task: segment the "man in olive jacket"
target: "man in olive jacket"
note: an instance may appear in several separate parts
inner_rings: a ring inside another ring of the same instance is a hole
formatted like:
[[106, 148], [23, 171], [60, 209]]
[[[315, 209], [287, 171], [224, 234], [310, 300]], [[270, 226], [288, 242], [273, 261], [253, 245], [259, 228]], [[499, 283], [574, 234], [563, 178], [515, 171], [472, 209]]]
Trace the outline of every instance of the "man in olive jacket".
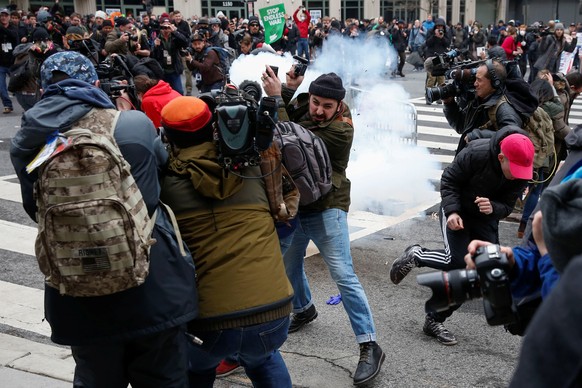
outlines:
[[259, 166], [248, 166], [235, 174], [220, 164], [217, 147], [213, 141], [213, 116], [205, 102], [195, 97], [178, 97], [166, 105], [161, 112], [161, 121], [171, 146], [167, 172], [162, 187], [162, 200], [174, 210], [184, 240], [190, 249], [196, 265], [197, 285], [199, 297], [199, 316], [188, 325], [189, 332], [204, 341], [201, 345], [191, 344], [189, 351], [190, 368], [189, 373], [191, 387], [212, 387], [219, 362], [226, 357], [237, 353], [238, 360], [255, 386], [267, 386], [291, 388], [291, 380], [286, 366], [278, 349], [286, 341], [293, 291], [285, 272], [276, 231], [262, 179]]
[[269, 66], [263, 74], [263, 86], [268, 96], [282, 96], [286, 107], [279, 109], [279, 120], [289, 119], [301, 125], [321, 138], [326, 146], [332, 163], [332, 191], [313, 203], [299, 208], [298, 224], [289, 246], [284, 255], [284, 260], [288, 276], [294, 289], [293, 308], [294, 312], [289, 329], [289, 333], [297, 331], [316, 318], [318, 314], [311, 298], [311, 293], [304, 269], [304, 256], [309, 241], [313, 240], [323, 257], [341, 294], [343, 303], [360, 347], [360, 359], [354, 375], [354, 385], [364, 384], [376, 377], [386, 356], [376, 341], [376, 332], [371, 310], [364, 290], [354, 271], [351, 253], [347, 218], [350, 202], [350, 182], [346, 174], [354, 131], [349, 108], [343, 101], [346, 93], [341, 80], [335, 73], [323, 74], [310, 84], [308, 93], [299, 94], [296, 100], [290, 101], [297, 88], [303, 80], [303, 76], [295, 76], [293, 69], [287, 73], [287, 85], [282, 85]]

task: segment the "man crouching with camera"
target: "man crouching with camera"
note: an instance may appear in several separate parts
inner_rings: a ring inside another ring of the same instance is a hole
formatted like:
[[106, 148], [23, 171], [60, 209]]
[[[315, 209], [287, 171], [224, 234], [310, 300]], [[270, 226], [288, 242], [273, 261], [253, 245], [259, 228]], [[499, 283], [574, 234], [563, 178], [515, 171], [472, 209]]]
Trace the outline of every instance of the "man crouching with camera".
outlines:
[[[455, 97], [443, 98], [444, 108], [444, 113], [450, 126], [461, 136], [457, 150], [457, 154], [472, 140], [479, 138], [491, 137], [494, 132], [486, 127], [489, 121], [489, 109], [495, 109], [499, 100], [503, 96], [507, 74], [504, 64], [498, 61], [489, 60], [484, 64], [478, 67], [474, 82], [474, 96], [466, 107], [460, 107]], [[495, 123], [488, 127], [500, 128], [511, 125], [521, 127], [523, 122], [518, 113], [511, 104], [500, 104], [495, 113]]]
[[[533, 174], [534, 147], [526, 132], [516, 126], [509, 126], [498, 131], [493, 138], [473, 140], [459, 153], [443, 173], [441, 180], [441, 206], [439, 215], [445, 248], [441, 250], [429, 250], [417, 244], [409, 246], [399, 258], [393, 262], [390, 272], [390, 278], [394, 284], [399, 284], [414, 267], [429, 267], [445, 271], [464, 268], [465, 264], [464, 258], [470, 241], [475, 239], [499, 243], [498, 229], [499, 221], [510, 214], [518, 197]], [[423, 331], [445, 345], [453, 345], [457, 343], [456, 336], [444, 327], [443, 322], [461, 305], [460, 303], [445, 311], [427, 313]]]

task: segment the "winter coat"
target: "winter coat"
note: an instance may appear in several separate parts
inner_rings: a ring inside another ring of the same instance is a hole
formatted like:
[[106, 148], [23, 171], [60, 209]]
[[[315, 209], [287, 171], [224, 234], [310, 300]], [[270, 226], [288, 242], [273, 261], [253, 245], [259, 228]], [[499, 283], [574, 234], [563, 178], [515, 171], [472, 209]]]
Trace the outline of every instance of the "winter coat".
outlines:
[[13, 51], [19, 43], [18, 34], [18, 28], [11, 23], [6, 27], [0, 25], [0, 43], [2, 48], [0, 51], [0, 67], [5, 67], [9, 68], [13, 64], [14, 60]]
[[430, 30], [425, 45], [425, 56], [429, 57], [445, 53], [448, 49], [451, 43], [450, 39], [445, 35], [441, 38], [436, 37], [434, 34], [434, 30]]
[[[159, 210], [152, 237], [157, 241], [152, 247], [150, 253], [150, 272], [144, 284], [111, 295], [96, 297], [74, 297], [60, 295], [59, 290], [45, 286], [45, 316], [52, 329], [51, 339], [58, 344], [78, 346], [113, 343], [152, 334], [184, 324], [197, 316], [197, 293], [195, 283], [195, 271], [190, 254], [184, 258], [180, 253], [174, 230], [165, 212]], [[66, 130], [93, 109], [114, 109], [107, 95], [99, 89], [82, 81], [68, 79], [48, 87], [39, 102], [25, 113], [22, 120], [22, 128], [12, 140], [10, 152], [11, 159], [21, 184], [24, 208], [32, 219], [36, 221], [36, 204], [33, 197], [33, 186], [37, 178], [37, 173], [27, 174], [25, 167], [36, 156], [48, 137], [55, 129]], [[124, 157], [131, 164], [131, 171], [142, 194], [150, 215], [158, 208], [160, 187], [157, 173], [162, 163], [157, 159], [155, 146], [156, 132], [151, 122], [142, 112], [136, 111], [121, 112], [115, 128], [114, 137]]]
[[295, 90], [283, 86], [282, 95], [286, 109], [279, 109], [279, 117], [281, 121], [289, 120], [298, 123], [321, 138], [325, 144], [331, 160], [332, 170], [332, 189], [328, 194], [311, 204], [300, 208], [300, 211], [309, 212], [317, 212], [332, 208], [340, 209], [347, 212], [351, 201], [350, 196], [351, 183], [346, 174], [351, 147], [353, 140], [354, 130], [349, 107], [343, 101], [338, 113], [329, 121], [319, 123], [312, 121], [309, 112], [309, 93], [299, 94], [296, 100], [292, 100]]
[[202, 85], [211, 85], [224, 79], [221, 70], [219, 57], [215, 50], [207, 47], [201, 53], [195, 52], [191, 61], [187, 62], [187, 67], [193, 72], [200, 73]]
[[517, 51], [518, 45], [518, 44], [515, 37], [511, 36], [507, 36], [507, 37], [503, 42], [501, 46], [504, 50], [506, 54], [507, 59], [509, 60], [513, 60], [516, 56], [512, 53], [516, 51]]
[[[511, 134], [518, 133], [527, 136], [526, 132], [514, 126], [501, 129], [491, 139], [479, 139], [471, 141], [462, 151], [458, 153], [453, 161], [444, 171], [441, 178], [441, 205], [446, 217], [453, 213], [458, 213], [463, 219], [468, 218], [488, 222], [505, 218], [512, 212], [517, 199], [527, 184], [527, 180], [516, 179], [510, 180], [504, 177], [498, 157], [501, 151], [500, 143], [503, 139]], [[489, 199], [492, 205], [493, 213], [488, 215], [480, 212], [475, 202], [476, 197], [484, 197]]]
[[212, 141], [182, 149], [174, 149], [170, 155], [167, 173], [162, 186], [162, 200], [175, 210], [182, 236], [192, 252], [196, 265], [200, 313], [198, 318], [189, 324], [190, 330], [218, 330], [260, 324], [290, 315], [293, 291], [286, 275], [278, 239], [264, 186], [259, 167], [248, 167], [239, 172], [254, 179], [243, 179], [229, 172], [219, 165], [216, 145]]
[[141, 106], [143, 111], [151, 120], [156, 128], [161, 127], [161, 111], [166, 104], [175, 98], [181, 96], [181, 94], [175, 91], [167, 82], [160, 80], [157, 84], [146, 92], [143, 96]]
[[[164, 70], [165, 73], [169, 73], [182, 74], [183, 70], [183, 63], [182, 58], [180, 55], [180, 51], [188, 47], [189, 41], [187, 37], [186, 37], [176, 30], [172, 32], [167, 41], [164, 39], [162, 33], [158, 37], [161, 41], [160, 46], [154, 46], [152, 57], [158, 61]], [[171, 57], [171, 66], [167, 66], [167, 61], [163, 54], [166, 49]]]
[[559, 41], [554, 34], [550, 34], [543, 38], [538, 48], [539, 56], [534, 65], [537, 70], [548, 69], [551, 73], [555, 73], [559, 70], [560, 62], [560, 58], [562, 51], [571, 52], [576, 48], [577, 42], [577, 38], [572, 39], [571, 43], [567, 43], [564, 37]]
[[[483, 129], [489, 120], [488, 113], [488, 109], [494, 109], [498, 101], [503, 95], [502, 89], [498, 89], [490, 96], [483, 101], [477, 98], [471, 101], [465, 109], [461, 110], [456, 102], [444, 105], [444, 112], [449, 124], [457, 133], [461, 134], [457, 151], [458, 154], [466, 145], [465, 136], [468, 136], [470, 141], [475, 139], [492, 136], [493, 132], [488, 129]], [[496, 115], [496, 128], [502, 128], [509, 125], [522, 127], [523, 122], [518, 112], [509, 104], [501, 104], [497, 110]]]

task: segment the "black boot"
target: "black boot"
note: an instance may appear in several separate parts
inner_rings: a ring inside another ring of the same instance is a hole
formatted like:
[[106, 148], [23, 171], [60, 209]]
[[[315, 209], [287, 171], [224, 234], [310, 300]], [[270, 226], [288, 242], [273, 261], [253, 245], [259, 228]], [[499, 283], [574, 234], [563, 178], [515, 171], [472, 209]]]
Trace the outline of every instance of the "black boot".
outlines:
[[353, 379], [354, 385], [358, 385], [366, 383], [375, 378], [380, 371], [382, 364], [385, 359], [385, 354], [377, 343], [373, 341], [369, 342], [363, 343], [360, 344], [360, 357], [356, 371]]
[[292, 333], [297, 331], [307, 324], [311, 322], [317, 318], [318, 314], [314, 305], [313, 305], [306, 310], [306, 311], [292, 315], [291, 321], [289, 326], [288, 333]]

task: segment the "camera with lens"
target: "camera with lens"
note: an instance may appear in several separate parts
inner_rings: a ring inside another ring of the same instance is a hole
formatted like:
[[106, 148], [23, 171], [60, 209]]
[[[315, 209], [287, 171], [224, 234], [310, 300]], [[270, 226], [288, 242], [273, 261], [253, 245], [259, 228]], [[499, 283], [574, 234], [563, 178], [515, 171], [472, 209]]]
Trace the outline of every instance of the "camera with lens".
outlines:
[[418, 284], [429, 287], [433, 293], [432, 297], [425, 304], [426, 313], [446, 311], [451, 307], [461, 305], [464, 301], [482, 297], [486, 320], [489, 325], [501, 325], [515, 323], [517, 319], [517, 311], [511, 295], [509, 273], [509, 263], [505, 254], [500, 251], [499, 245], [492, 244], [477, 249], [476, 254], [472, 257], [477, 270], [467, 270], [463, 269], [446, 272], [434, 272], [417, 275]]
[[95, 67], [100, 83], [100, 87], [110, 98], [114, 103], [116, 98], [120, 97], [124, 91], [126, 91], [133, 105], [138, 109], [141, 107], [137, 95], [133, 81], [133, 75], [129, 68], [123, 55], [116, 54], [110, 56], [105, 60], [97, 65]]
[[441, 86], [426, 88], [426, 100], [431, 103], [438, 100], [459, 96], [467, 102], [474, 98], [474, 83], [476, 78], [477, 68], [485, 61], [474, 61], [470, 62], [466, 62], [445, 70], [443, 74], [447, 80], [447, 83]]
[[189, 55], [194, 56], [194, 49], [191, 47], [188, 47], [180, 49], [179, 54], [182, 57], [186, 57], [189, 53]]
[[239, 89], [235, 85], [227, 84], [223, 89], [201, 94], [200, 97], [214, 113], [215, 140], [218, 146], [219, 162], [224, 168], [237, 173], [248, 166], [258, 166], [261, 160], [259, 152], [267, 149], [271, 144], [273, 137], [273, 128], [277, 121], [278, 100], [274, 97], [261, 97], [261, 87], [254, 81], [244, 81]]
[[294, 57], [292, 58], [296, 60], [294, 71], [294, 75], [297, 76], [304, 76], [309, 64], [309, 60], [303, 57], [296, 55], [292, 56]]

